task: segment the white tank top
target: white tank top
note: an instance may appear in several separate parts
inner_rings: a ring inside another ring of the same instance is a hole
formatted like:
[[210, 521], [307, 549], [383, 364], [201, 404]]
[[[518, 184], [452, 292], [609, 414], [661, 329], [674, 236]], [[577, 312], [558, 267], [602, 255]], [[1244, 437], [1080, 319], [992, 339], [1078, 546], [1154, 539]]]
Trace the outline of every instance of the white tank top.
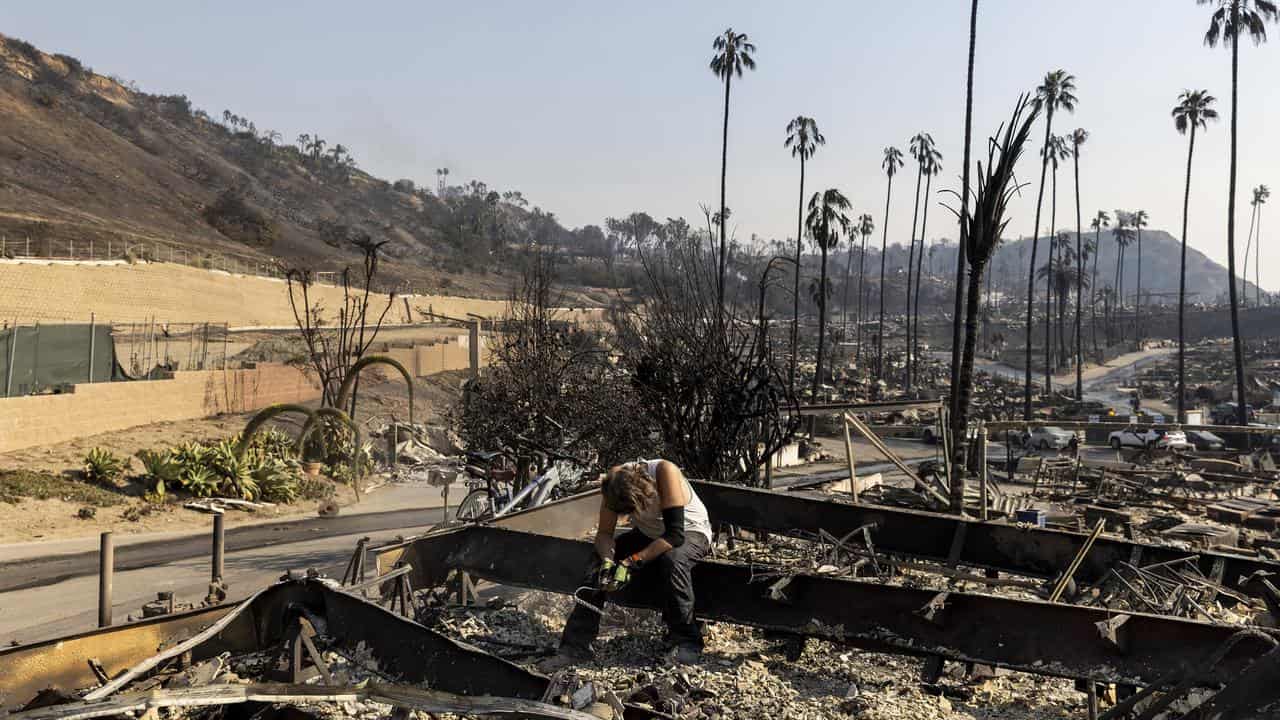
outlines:
[[[710, 545], [712, 538], [712, 531], [707, 510], [686, 478], [682, 478], [689, 497], [688, 503], [684, 507], [685, 534], [696, 532], [703, 535]], [[644, 512], [633, 513], [629, 518], [630, 525], [651, 539], [657, 539], [665, 533], [665, 524], [661, 515], [662, 510], [659, 503], [655, 503], [651, 508]], [[656, 482], [658, 465], [664, 460], [640, 460], [634, 465], [643, 465], [649, 477]]]

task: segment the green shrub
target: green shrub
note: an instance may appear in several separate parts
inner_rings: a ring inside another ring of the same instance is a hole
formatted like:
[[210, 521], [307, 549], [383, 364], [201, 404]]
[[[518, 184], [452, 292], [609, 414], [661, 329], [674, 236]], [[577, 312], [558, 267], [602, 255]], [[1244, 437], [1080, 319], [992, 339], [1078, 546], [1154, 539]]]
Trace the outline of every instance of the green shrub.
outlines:
[[85, 479], [92, 483], [100, 485], [108, 485], [112, 484], [122, 475], [125, 468], [124, 462], [112, 452], [103, 448], [92, 448], [84, 459], [83, 472]]
[[267, 247], [271, 246], [279, 235], [278, 225], [264, 212], [250, 204], [241, 194], [229, 188], [219, 195], [215, 202], [204, 209], [203, 217], [212, 227], [227, 237], [237, 241], [256, 246]]
[[323, 478], [303, 475], [297, 479], [298, 496], [305, 500], [317, 501], [329, 499], [336, 494], [336, 489], [333, 483]]

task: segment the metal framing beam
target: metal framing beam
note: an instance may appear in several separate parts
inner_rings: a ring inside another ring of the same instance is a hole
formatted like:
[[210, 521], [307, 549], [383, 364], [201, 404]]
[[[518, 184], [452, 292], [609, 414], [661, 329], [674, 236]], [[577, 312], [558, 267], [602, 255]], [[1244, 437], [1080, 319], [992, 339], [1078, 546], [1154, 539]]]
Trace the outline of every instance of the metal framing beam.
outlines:
[[[898, 653], [936, 655], [952, 660], [997, 665], [1031, 673], [1142, 685], [1191, 667], [1217, 650], [1239, 628], [1146, 614], [1119, 615], [1102, 609], [957, 592], [946, 593], [800, 573], [778, 584], [776, 575], [762, 579], [759, 568], [704, 560], [693, 570], [700, 618], [822, 638]], [[452, 568], [499, 583], [572, 594], [594, 550], [590, 543], [483, 526], [473, 526], [421, 538], [405, 549], [423, 588], [446, 576]], [[1204, 678], [1205, 683], [1223, 683], [1235, 677], [1270, 646], [1255, 639], [1238, 643]], [[635, 584], [613, 598], [622, 604], [639, 607], [661, 607], [659, 589]]]
[[[873, 535], [877, 548], [893, 553], [941, 561], [949, 560], [958, 527], [965, 526], [967, 532], [956, 563], [1048, 578], [1057, 575], [1069, 566], [1088, 534], [986, 522], [944, 514], [881, 506], [847, 504], [797, 495], [694, 480], [692, 484], [714, 522], [778, 533], [804, 533], [815, 536], [821, 529], [839, 537], [853, 529], [874, 523]], [[1280, 574], [1280, 564], [1242, 555], [1205, 552], [1192, 553], [1182, 549], [1100, 536], [1076, 572], [1075, 580], [1090, 583], [1102, 578], [1120, 561], [1150, 563], [1161, 562], [1198, 555], [1200, 570], [1208, 576], [1219, 559], [1225, 570], [1222, 583], [1233, 589], [1249, 593], [1258, 593], [1257, 584], [1243, 581], [1258, 570]]]
[[[383, 671], [409, 682], [424, 682], [434, 689], [465, 695], [490, 695], [537, 700], [545, 692], [548, 680], [517, 665], [450, 638], [364, 600], [313, 581], [287, 581], [263, 590], [228, 626], [190, 651], [195, 662], [220, 654], [258, 651], [283, 642], [292, 618], [304, 610], [326, 621], [326, 632], [339, 647], [352, 652], [362, 642], [373, 654]], [[67, 692], [99, 683], [90, 669], [90, 658], [99, 663], [112, 678], [223, 617], [231, 608], [220, 606], [99, 630], [34, 645], [0, 650], [0, 712], [18, 708], [51, 685]]]

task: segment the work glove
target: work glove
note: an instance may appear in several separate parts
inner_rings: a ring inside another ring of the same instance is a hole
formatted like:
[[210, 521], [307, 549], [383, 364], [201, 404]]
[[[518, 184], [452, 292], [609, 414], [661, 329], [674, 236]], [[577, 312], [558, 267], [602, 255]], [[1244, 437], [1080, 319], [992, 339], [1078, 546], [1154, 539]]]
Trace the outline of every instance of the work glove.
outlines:
[[631, 566], [625, 561], [621, 563], [606, 559], [602, 561], [597, 583], [600, 589], [605, 592], [616, 592], [626, 586], [631, 581]]

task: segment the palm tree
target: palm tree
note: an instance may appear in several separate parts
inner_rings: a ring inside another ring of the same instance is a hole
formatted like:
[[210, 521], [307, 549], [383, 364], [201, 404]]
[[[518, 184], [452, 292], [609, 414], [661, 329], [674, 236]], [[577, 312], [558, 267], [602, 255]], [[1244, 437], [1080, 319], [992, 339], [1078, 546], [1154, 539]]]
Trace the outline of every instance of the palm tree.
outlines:
[[886, 172], [888, 181], [887, 186], [884, 226], [882, 230], [882, 245], [880, 261], [879, 323], [877, 341], [877, 364], [876, 375], [877, 379], [883, 379], [884, 322], [885, 278], [885, 266], [887, 251], [887, 227], [891, 196], [892, 180], [897, 171], [903, 166], [902, 152], [895, 147], [885, 147], [882, 163], [882, 169]]
[[819, 132], [815, 120], [804, 116], [798, 116], [789, 122], [786, 128], [787, 135], [783, 148], [790, 148], [793, 157], [800, 158], [800, 189], [797, 228], [794, 281], [793, 314], [791, 333], [791, 359], [789, 371], [789, 386], [794, 396], [795, 390], [795, 380], [798, 349], [798, 325], [800, 278], [804, 215], [804, 185], [806, 161], [813, 155], [819, 145], [825, 144], [825, 137]]
[[874, 220], [870, 214], [865, 213], [860, 216], [855, 231], [862, 237], [859, 258], [858, 301], [855, 359], [860, 365], [862, 347], [861, 343], [864, 318], [864, 307], [865, 293], [864, 289], [865, 269], [865, 260], [868, 237], [874, 232]]
[[1141, 320], [1142, 294], [1142, 246], [1141, 239], [1142, 228], [1148, 226], [1149, 217], [1146, 211], [1140, 209], [1131, 214], [1130, 223], [1136, 231], [1137, 245], [1137, 270], [1135, 304], [1135, 336], [1141, 344], [1144, 336]]
[[1100, 233], [1103, 228], [1109, 227], [1110, 217], [1106, 211], [1099, 210], [1091, 222], [1091, 228], [1095, 230], [1095, 236], [1093, 254], [1093, 264], [1090, 284], [1091, 290], [1091, 306], [1092, 322], [1091, 326], [1092, 342], [1095, 353], [1098, 351], [1096, 327], [1097, 323], [1096, 304], [1097, 272], [1097, 264], [1100, 253]]
[[1247, 34], [1257, 46], [1266, 40], [1265, 21], [1276, 21], [1278, 14], [1276, 4], [1271, 0], [1197, 0], [1197, 4], [1215, 6], [1204, 40], [1208, 46], [1215, 47], [1220, 40], [1230, 40], [1232, 71], [1230, 146], [1227, 235], [1229, 296], [1233, 339], [1233, 351], [1235, 363], [1237, 403], [1239, 411], [1238, 424], [1246, 426], [1248, 417], [1243, 348], [1239, 324], [1239, 310], [1235, 279], [1236, 275], [1235, 252], [1235, 211], [1237, 172], [1237, 144], [1239, 39], [1242, 33]]
[[[1014, 178], [1014, 169], [1028, 140], [1032, 126], [1041, 109], [1040, 103], [1032, 104], [1024, 119], [1023, 114], [1028, 108], [1028, 97], [1024, 94], [1019, 100], [1008, 124], [998, 131], [988, 144], [988, 162], [985, 169], [979, 161], [977, 176], [977, 188], [971, 191], [967, 185], [961, 189], [961, 196], [973, 194], [973, 212], [962, 214], [961, 223], [968, 229], [963, 233], [967, 240], [966, 259], [969, 265], [964, 343], [958, 384], [956, 391], [958, 414], [952, 421], [957, 433], [957, 460], [965, 457], [967, 444], [965, 431], [969, 412], [981, 285], [984, 271], [1008, 222], [1004, 216], [1009, 200], [1019, 189]], [[951, 507], [957, 512], [962, 508], [964, 491], [963, 462], [959, 462], [950, 491]]]
[[815, 373], [812, 388], [812, 396], [816, 401], [822, 377], [826, 322], [827, 299], [830, 293], [827, 277], [827, 266], [828, 252], [838, 245], [841, 235], [849, 235], [851, 231], [851, 221], [845, 213], [851, 209], [851, 202], [838, 190], [833, 188], [822, 192], [815, 192], [809, 203], [809, 212], [806, 221], [807, 228], [819, 250], [821, 258], [818, 290], [816, 294], [819, 312], [818, 346]]
[[[934, 147], [934, 141], [928, 132], [920, 132], [909, 140], [909, 154], [916, 160], [918, 168], [911, 235], [909, 242], [909, 253], [907, 267], [906, 307], [907, 327], [907, 354], [905, 368], [904, 386], [909, 392], [912, 382], [912, 349], [910, 340], [911, 334], [912, 280], [915, 257], [915, 241], [920, 209], [920, 190], [924, 174], [925, 160]], [[923, 242], [920, 252], [923, 253]]]
[[1257, 218], [1257, 228], [1255, 238], [1255, 297], [1257, 306], [1261, 306], [1260, 269], [1260, 243], [1261, 221], [1261, 209], [1269, 197], [1270, 193], [1269, 188], [1265, 185], [1260, 185], [1255, 190], [1255, 197], [1257, 204], [1256, 210]]
[[1061, 251], [1053, 257], [1052, 261], [1037, 270], [1037, 278], [1045, 280], [1051, 290], [1050, 295], [1054, 300], [1057, 318], [1057, 333], [1060, 347], [1065, 344], [1065, 320], [1067, 301], [1072, 286], [1088, 281], [1081, 277], [1076, 262], [1074, 250], [1070, 247], [1070, 234], [1062, 231], [1052, 242]]
[[[920, 234], [920, 251], [917, 255], [916, 262], [916, 274], [915, 295], [913, 303], [914, 311], [914, 328], [911, 332], [912, 360], [912, 366], [911, 373], [914, 378], [917, 374], [919, 355], [919, 331], [920, 299], [925, 241], [927, 230], [928, 211], [930, 203], [932, 178], [942, 171], [941, 160], [943, 155], [934, 147], [926, 157], [924, 168], [924, 172], [926, 179], [925, 200], [922, 216]], [[930, 254], [931, 258], [934, 248], [930, 247]]]
[[1072, 113], [1076, 103], [1074, 77], [1061, 69], [1047, 74], [1036, 92], [1036, 106], [1046, 112], [1046, 123], [1042, 154], [1042, 166], [1036, 210], [1029, 271], [1026, 322], [1025, 353], [1024, 419], [1030, 421], [1032, 416], [1031, 397], [1032, 360], [1031, 347], [1033, 320], [1035, 276], [1041, 213], [1045, 181], [1049, 164], [1048, 148], [1052, 134], [1052, 121], [1055, 112], [1060, 108]]
[[[973, 96], [978, 0], [972, 0], [970, 17], [966, 83], [966, 98], [961, 200], [959, 238], [955, 276], [949, 407], [953, 423], [953, 435], [959, 435], [960, 442], [956, 443], [955, 454], [957, 461], [965, 458], [965, 427], [961, 422], [963, 415], [958, 389], [961, 383], [962, 337], [961, 317], [965, 300], [963, 286], [969, 225], [966, 221], [969, 216], [970, 155], [971, 151]], [[963, 513], [963, 480], [952, 483], [951, 492], [953, 511]]]
[[[1241, 281], [1241, 287], [1244, 294], [1242, 299], [1247, 301], [1247, 284], [1249, 257], [1251, 246], [1255, 253], [1255, 287], [1256, 299], [1255, 306], [1260, 306], [1260, 280], [1260, 237], [1258, 245], [1254, 245], [1254, 238], [1255, 222], [1260, 226], [1260, 210], [1269, 195], [1269, 190], [1265, 184], [1253, 189], [1250, 203], [1252, 207], [1250, 227], [1246, 246], [1244, 266]], [[1242, 303], [1247, 306], [1247, 302]]]
[[[1067, 147], [1066, 140], [1061, 136], [1055, 135], [1050, 138], [1049, 144], [1041, 150], [1047, 154], [1052, 167], [1051, 178], [1051, 211], [1049, 228], [1049, 265], [1054, 264], [1056, 257], [1056, 249], [1062, 244], [1060, 240], [1055, 242], [1056, 212], [1056, 177], [1060, 161], [1070, 157], [1070, 152]], [[1053, 357], [1052, 322], [1052, 309], [1054, 286], [1050, 283], [1046, 288], [1045, 341], [1045, 393], [1052, 391], [1052, 375], [1056, 364]]]
[[1073, 160], [1077, 223], [1076, 242], [1076, 255], [1078, 260], [1075, 317], [1075, 352], [1076, 376], [1076, 400], [1083, 400], [1082, 368], [1083, 364], [1083, 348], [1081, 334], [1082, 302], [1082, 292], [1086, 281], [1084, 267], [1086, 251], [1082, 241], [1082, 222], [1079, 183], [1079, 166], [1080, 146], [1088, 140], [1088, 132], [1082, 128], [1077, 128], [1070, 136]]
[[[722, 141], [722, 158], [720, 204], [720, 218], [727, 218], [726, 205], [727, 152], [727, 139], [731, 80], [734, 75], [741, 77], [744, 69], [754, 70], [756, 64], [753, 56], [757, 48], [749, 42], [746, 33], [736, 33], [730, 28], [714, 39], [713, 46], [715, 52], [709, 66], [713, 73], [723, 80], [725, 88]], [[727, 257], [726, 222], [721, 222], [719, 226], [720, 236], [718, 266], [717, 298], [719, 305], [723, 308]]]
[[1206, 129], [1208, 120], [1217, 120], [1218, 114], [1212, 106], [1217, 100], [1205, 90], [1183, 90], [1172, 112], [1176, 129], [1180, 134], [1189, 135], [1188, 156], [1183, 210], [1178, 308], [1178, 359], [1177, 414], [1179, 423], [1186, 423], [1185, 400], [1185, 338], [1184, 333], [1185, 311], [1187, 231], [1192, 164], [1196, 128]]
[[[1126, 252], [1134, 237], [1134, 231], [1129, 227], [1131, 220], [1131, 213], [1117, 209], [1115, 210], [1116, 224], [1113, 234], [1117, 247], [1116, 276], [1116, 312], [1124, 310], [1125, 298], [1123, 282], [1124, 278], [1124, 264]], [[1123, 322], [1118, 322], [1121, 342], [1125, 339]]]

